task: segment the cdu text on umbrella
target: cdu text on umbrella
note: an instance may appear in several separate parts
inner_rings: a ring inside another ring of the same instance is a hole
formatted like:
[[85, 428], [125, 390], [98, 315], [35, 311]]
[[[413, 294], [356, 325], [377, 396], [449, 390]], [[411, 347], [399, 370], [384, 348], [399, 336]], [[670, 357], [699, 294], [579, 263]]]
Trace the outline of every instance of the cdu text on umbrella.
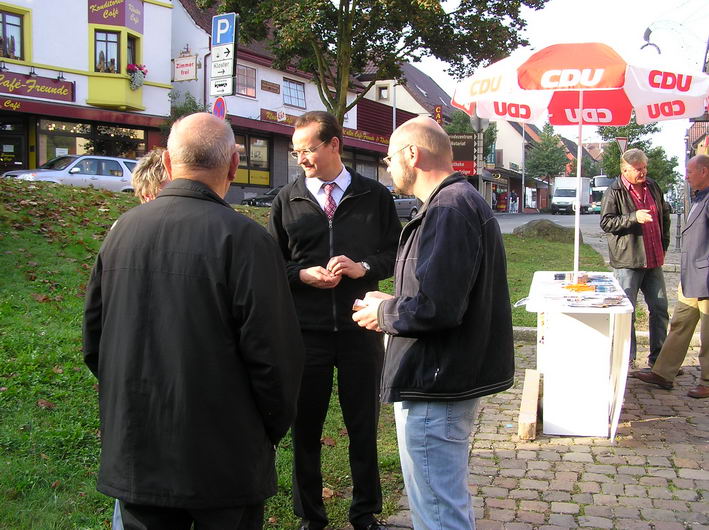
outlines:
[[560, 88], [581, 87], [579, 86], [590, 87], [598, 85], [602, 80], [605, 69], [601, 68], [597, 69], [555, 69], [546, 71], [542, 74], [540, 83], [542, 87], [547, 89]]
[[[582, 109], [582, 116], [583, 122], [588, 124], [597, 123], [609, 123], [612, 121], [613, 115], [610, 109], [601, 108], [597, 109]], [[567, 120], [570, 122], [578, 123], [580, 121], [578, 109], [564, 109]]]
[[524, 104], [519, 104], [502, 102], [494, 101], [494, 110], [496, 115], [501, 117], [506, 116], [514, 118], [529, 119], [531, 115], [531, 110], [529, 106]]
[[673, 116], [682, 116], [685, 112], [685, 104], [680, 100], [676, 100], [672, 101], [668, 101], [656, 104], [647, 105], [648, 114], [651, 119], [656, 119], [662, 116], [668, 117]]
[[650, 87], [672, 90], [676, 89], [682, 92], [686, 92], [690, 89], [692, 81], [692, 75], [676, 74], [672, 72], [665, 72], [657, 70], [652, 70], [649, 75], [648, 80]]

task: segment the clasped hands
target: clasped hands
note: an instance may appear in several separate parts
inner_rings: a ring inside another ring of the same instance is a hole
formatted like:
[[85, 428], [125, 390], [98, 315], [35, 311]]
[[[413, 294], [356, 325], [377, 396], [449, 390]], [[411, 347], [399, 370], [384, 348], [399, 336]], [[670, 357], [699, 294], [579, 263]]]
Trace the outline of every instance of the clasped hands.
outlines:
[[344, 255], [331, 257], [326, 266], [327, 267], [316, 266], [303, 269], [299, 271], [300, 280], [304, 283], [313, 287], [324, 289], [330, 289], [336, 287], [344, 275], [353, 279], [358, 279], [365, 275], [366, 271], [363, 266]]

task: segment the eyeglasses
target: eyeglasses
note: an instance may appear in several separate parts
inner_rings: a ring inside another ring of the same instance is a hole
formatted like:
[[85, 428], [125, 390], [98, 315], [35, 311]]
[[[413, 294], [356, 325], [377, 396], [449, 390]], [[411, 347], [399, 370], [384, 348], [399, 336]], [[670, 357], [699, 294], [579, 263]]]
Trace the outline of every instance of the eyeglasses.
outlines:
[[301, 155], [306, 156], [314, 153], [317, 149], [329, 140], [325, 140], [318, 145], [312, 148], [306, 149], [296, 150], [290, 151], [290, 155], [293, 159], [298, 160]]
[[395, 155], [400, 152], [407, 148], [412, 146], [414, 144], [407, 144], [390, 155], [387, 156], [383, 158], [384, 163], [388, 166], [390, 165], [394, 156]]

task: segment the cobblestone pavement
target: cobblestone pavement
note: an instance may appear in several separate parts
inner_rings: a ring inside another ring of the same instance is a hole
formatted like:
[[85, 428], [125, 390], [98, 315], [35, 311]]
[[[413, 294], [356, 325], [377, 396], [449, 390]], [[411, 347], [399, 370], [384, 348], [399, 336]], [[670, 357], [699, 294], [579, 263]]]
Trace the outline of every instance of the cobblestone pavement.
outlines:
[[[676, 378], [674, 390], [668, 391], [629, 378], [616, 441], [593, 437], [567, 437], [544, 435], [539, 424], [536, 441], [520, 441], [517, 436], [517, 418], [522, 391], [524, 370], [535, 366], [535, 346], [518, 344], [516, 384], [509, 391], [485, 398], [472, 439], [470, 466], [470, 487], [473, 495], [478, 529], [511, 529], [602, 528], [672, 530], [689, 529], [709, 529], [709, 399], [700, 400], [689, 398], [685, 392], [697, 383], [699, 372], [696, 349], [691, 349], [684, 364], [686, 375]], [[401, 501], [402, 511], [386, 521], [393, 528], [412, 528], [405, 494]]]

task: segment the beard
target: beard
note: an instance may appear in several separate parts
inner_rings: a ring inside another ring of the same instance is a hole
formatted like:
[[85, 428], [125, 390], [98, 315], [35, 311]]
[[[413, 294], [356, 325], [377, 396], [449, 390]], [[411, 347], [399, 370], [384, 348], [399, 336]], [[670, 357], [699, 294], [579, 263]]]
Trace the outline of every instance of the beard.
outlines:
[[398, 185], [394, 182], [394, 188], [397, 193], [405, 195], [412, 195], [413, 189], [414, 184], [416, 180], [416, 175], [413, 169], [407, 167], [402, 165], [401, 183]]

